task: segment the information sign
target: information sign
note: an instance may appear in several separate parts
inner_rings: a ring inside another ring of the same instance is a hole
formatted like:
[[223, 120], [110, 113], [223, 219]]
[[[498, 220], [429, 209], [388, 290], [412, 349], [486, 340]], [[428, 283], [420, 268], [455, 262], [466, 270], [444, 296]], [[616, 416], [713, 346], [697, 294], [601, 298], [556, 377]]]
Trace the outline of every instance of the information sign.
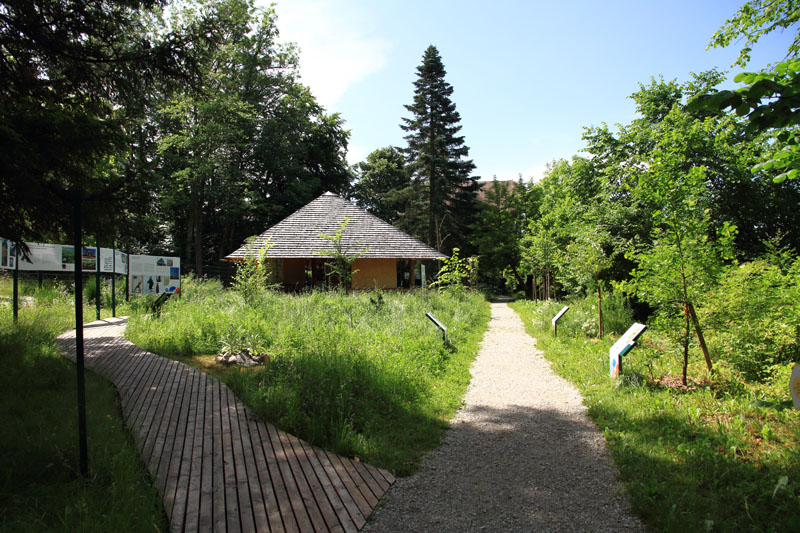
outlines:
[[[29, 251], [28, 258], [23, 257], [20, 253], [19, 264], [19, 269], [23, 271], [51, 271], [74, 272], [75, 268], [75, 257], [74, 246], [68, 245], [37, 243], [26, 243]], [[100, 248], [100, 273], [111, 273], [115, 270], [114, 255], [116, 255], [116, 274], [127, 274], [127, 255], [118, 250], [113, 250], [109, 248]], [[98, 272], [98, 256], [96, 247], [82, 247], [81, 259], [83, 272]], [[6, 239], [0, 239], [0, 268], [14, 268], [14, 247], [12, 242]]]
[[630, 351], [635, 344], [636, 339], [644, 332], [647, 326], [639, 323], [634, 323], [612, 346], [609, 350], [609, 361], [610, 377], [618, 377], [621, 367], [621, 357]]
[[794, 365], [790, 380], [790, 389], [792, 396], [795, 409], [800, 410], [800, 365]]
[[551, 319], [552, 327], [553, 325], [554, 334], [556, 333], [557, 329], [557, 323], [560, 318], [569, 310], [569, 306], [565, 306]]
[[130, 263], [129, 278], [130, 294], [159, 294], [180, 292], [180, 257], [137, 255], [131, 254], [128, 258]]

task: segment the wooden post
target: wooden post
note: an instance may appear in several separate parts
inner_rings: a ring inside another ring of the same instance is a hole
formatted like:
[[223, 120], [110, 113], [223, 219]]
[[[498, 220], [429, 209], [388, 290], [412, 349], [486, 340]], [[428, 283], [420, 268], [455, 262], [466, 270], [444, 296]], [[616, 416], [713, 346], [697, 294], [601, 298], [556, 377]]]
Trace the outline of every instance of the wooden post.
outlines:
[[410, 264], [410, 276], [409, 289], [413, 289], [415, 285], [415, 262], [414, 258], [409, 260]]
[[538, 282], [536, 274], [536, 270], [533, 270], [532, 292], [532, 296], [534, 301], [538, 301]]
[[705, 342], [704, 337], [697, 318], [695, 311], [691, 302], [687, 302], [687, 306], [698, 338], [699, 343], [705, 359], [709, 372], [713, 372], [712, 364], [707, 346]]

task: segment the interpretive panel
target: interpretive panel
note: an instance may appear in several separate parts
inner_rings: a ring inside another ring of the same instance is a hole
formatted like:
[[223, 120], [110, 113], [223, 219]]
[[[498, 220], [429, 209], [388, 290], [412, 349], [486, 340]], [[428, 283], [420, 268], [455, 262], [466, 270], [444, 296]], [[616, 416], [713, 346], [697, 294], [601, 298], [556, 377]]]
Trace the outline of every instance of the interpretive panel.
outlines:
[[158, 294], [180, 292], [180, 258], [176, 257], [140, 255], [131, 254], [128, 259], [131, 263], [129, 272], [130, 294]]
[[643, 333], [647, 326], [639, 323], [634, 323], [612, 346], [609, 350], [609, 371], [611, 377], [618, 377], [621, 365], [621, 357], [627, 353], [635, 344], [636, 339]]

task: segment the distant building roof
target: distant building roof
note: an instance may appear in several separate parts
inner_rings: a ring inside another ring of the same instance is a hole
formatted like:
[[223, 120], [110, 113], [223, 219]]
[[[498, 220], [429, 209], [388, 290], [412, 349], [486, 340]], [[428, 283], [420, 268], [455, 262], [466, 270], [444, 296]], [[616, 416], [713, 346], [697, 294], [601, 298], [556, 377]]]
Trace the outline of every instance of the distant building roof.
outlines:
[[268, 242], [271, 246], [268, 252], [268, 258], [318, 258], [322, 250], [332, 250], [332, 243], [328, 240], [321, 238], [319, 234], [334, 235], [344, 220], [349, 218], [342, 242], [354, 253], [366, 249], [360, 258], [433, 259], [442, 259], [448, 257], [373, 215], [332, 193], [326, 192], [267, 230], [256, 238], [254, 242], [246, 244], [227, 256], [224, 260], [235, 261], [256, 253]]
[[487, 191], [496, 183], [501, 189], [505, 189], [509, 193], [513, 193], [516, 188], [520, 185], [517, 181], [507, 180], [498, 181], [497, 179], [492, 181], [480, 182], [480, 188], [477, 192], [477, 201], [482, 202], [488, 202], [487, 195]]

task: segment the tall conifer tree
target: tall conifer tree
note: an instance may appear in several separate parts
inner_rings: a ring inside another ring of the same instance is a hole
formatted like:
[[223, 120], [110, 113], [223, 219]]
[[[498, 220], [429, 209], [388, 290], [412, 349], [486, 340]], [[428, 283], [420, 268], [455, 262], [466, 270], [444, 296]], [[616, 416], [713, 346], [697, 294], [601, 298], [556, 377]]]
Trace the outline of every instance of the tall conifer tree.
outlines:
[[413, 104], [405, 106], [412, 114], [412, 118], [403, 118], [402, 129], [409, 133], [405, 138], [408, 143], [406, 151], [409, 168], [418, 182], [427, 187], [429, 208], [426, 241], [441, 251], [449, 251], [454, 247], [469, 248], [467, 239], [476, 213], [476, 192], [479, 187], [476, 177], [470, 175], [476, 166], [468, 158], [469, 149], [464, 142], [464, 137], [457, 135], [461, 128], [459, 114], [450, 98], [453, 92], [452, 86], [444, 80], [446, 72], [438, 51], [432, 44], [425, 51], [422, 64], [417, 68], [418, 79], [414, 83], [415, 88]]

